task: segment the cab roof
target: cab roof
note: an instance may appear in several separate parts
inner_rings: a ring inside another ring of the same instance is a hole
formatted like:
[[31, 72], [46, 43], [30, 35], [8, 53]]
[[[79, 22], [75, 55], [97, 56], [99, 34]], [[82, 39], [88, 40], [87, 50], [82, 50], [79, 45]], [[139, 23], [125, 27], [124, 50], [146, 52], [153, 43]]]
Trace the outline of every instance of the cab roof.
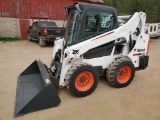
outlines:
[[66, 7], [66, 12], [68, 15], [71, 9], [76, 9], [80, 11], [81, 12], [85, 11], [83, 10], [91, 9], [95, 9], [107, 11], [111, 11], [115, 13], [116, 14], [117, 14], [116, 11], [116, 9], [112, 7], [100, 5], [93, 4], [89, 4], [80, 2], [77, 2], [71, 5]]

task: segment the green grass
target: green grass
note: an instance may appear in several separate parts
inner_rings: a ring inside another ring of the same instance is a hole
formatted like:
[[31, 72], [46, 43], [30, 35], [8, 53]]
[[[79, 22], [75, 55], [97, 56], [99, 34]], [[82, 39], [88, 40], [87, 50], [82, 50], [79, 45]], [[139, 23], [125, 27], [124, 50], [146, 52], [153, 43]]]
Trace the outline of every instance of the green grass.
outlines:
[[5, 42], [11, 42], [23, 40], [21, 38], [13, 37], [0, 37], [0, 41]]

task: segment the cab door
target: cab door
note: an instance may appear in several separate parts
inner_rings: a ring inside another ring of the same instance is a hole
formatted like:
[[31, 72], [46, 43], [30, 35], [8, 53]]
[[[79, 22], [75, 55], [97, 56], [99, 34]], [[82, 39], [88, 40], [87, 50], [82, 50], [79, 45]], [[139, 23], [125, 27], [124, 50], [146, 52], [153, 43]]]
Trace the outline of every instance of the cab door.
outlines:
[[117, 27], [116, 24], [117, 26], [115, 19], [116, 19], [114, 14], [111, 12], [106, 11], [102, 11], [92, 10], [93, 11], [88, 11], [84, 17], [84, 21], [82, 26], [81, 35], [80, 42], [92, 38], [96, 36], [112, 30], [116, 28]]

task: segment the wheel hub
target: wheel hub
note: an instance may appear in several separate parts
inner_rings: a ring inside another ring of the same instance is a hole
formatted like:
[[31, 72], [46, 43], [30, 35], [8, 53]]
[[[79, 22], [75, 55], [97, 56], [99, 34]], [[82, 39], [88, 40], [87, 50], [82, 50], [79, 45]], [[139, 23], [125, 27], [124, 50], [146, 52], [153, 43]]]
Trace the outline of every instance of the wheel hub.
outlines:
[[124, 70], [120, 70], [119, 73], [120, 76], [123, 76], [124, 74]]
[[94, 78], [92, 73], [88, 71], [83, 71], [85, 72], [81, 72], [76, 78], [75, 83], [76, 88], [80, 91], [86, 91], [91, 88], [94, 82]]
[[81, 79], [80, 77], [80, 82], [85, 82], [87, 78], [86, 77], [82, 75]]
[[130, 79], [131, 75], [131, 68], [128, 66], [124, 66], [121, 68], [120, 69], [117, 74], [117, 79], [119, 83], [125, 83]]

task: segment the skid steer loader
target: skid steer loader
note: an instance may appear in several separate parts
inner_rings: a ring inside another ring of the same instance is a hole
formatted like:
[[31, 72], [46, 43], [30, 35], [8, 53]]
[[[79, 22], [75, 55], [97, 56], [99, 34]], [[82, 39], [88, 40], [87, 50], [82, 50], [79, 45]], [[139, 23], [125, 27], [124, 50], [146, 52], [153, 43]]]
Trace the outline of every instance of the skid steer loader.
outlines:
[[58, 106], [61, 101], [58, 95], [58, 88], [62, 88], [66, 86], [69, 91], [73, 95], [77, 97], [82, 97], [86, 96], [90, 94], [96, 89], [99, 80], [99, 76], [106, 76], [106, 80], [110, 83], [111, 86], [118, 88], [124, 87], [130, 84], [134, 77], [136, 69], [137, 70], [145, 69], [148, 65], [149, 56], [148, 55], [149, 44], [150, 40], [148, 35], [144, 33], [144, 29], [146, 18], [146, 14], [142, 12], [137, 12], [131, 17], [127, 23], [119, 27], [118, 27], [116, 10], [112, 7], [89, 4], [81, 3], [76, 3], [72, 5], [65, 8], [68, 15], [68, 19], [66, 27], [65, 38], [55, 41], [53, 49], [53, 58], [51, 64], [49, 68], [45, 65], [39, 60], [35, 60], [29, 67], [20, 74], [18, 78], [16, 99], [15, 110], [14, 116], [16, 117], [34, 111]]

